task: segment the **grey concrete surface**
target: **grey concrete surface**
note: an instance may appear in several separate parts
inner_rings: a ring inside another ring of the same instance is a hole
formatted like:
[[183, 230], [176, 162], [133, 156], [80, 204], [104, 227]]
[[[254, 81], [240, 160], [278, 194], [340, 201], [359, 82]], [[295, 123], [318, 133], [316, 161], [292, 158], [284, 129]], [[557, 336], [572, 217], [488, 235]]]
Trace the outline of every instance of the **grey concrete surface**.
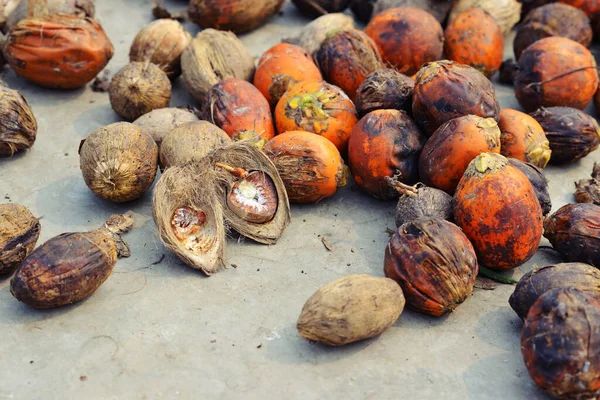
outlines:
[[[40, 125], [37, 142], [31, 151], [0, 162], [0, 201], [21, 203], [41, 217], [42, 231], [39, 244], [62, 232], [95, 229], [112, 213], [134, 211], [137, 228], [125, 237], [132, 249], [132, 257], [120, 260], [112, 276], [91, 298], [74, 305], [50, 311], [35, 311], [16, 301], [9, 292], [8, 280], [0, 281], [0, 399], [483, 399], [546, 399], [529, 377], [520, 354], [520, 321], [506, 303], [513, 287], [503, 285], [492, 291], [475, 290], [472, 297], [451, 315], [437, 319], [406, 311], [392, 328], [377, 338], [340, 348], [328, 348], [306, 342], [298, 336], [294, 325], [305, 301], [319, 286], [347, 274], [366, 273], [382, 276], [384, 248], [388, 240], [387, 228], [394, 228], [394, 202], [378, 202], [351, 186], [314, 206], [292, 206], [293, 222], [277, 245], [268, 247], [232, 238], [227, 242], [226, 265], [237, 265], [208, 278], [187, 267], [161, 245], [150, 213], [151, 194], [133, 203], [118, 205], [101, 201], [88, 190], [80, 176], [77, 151], [80, 140], [100, 126], [119, 120], [109, 106], [108, 95], [85, 89], [73, 91], [46, 90], [29, 84], [5, 68], [0, 75], [11, 87], [20, 90], [30, 102]], [[151, 0], [97, 0], [97, 14], [117, 50], [108, 68], [112, 75], [127, 62], [129, 44], [138, 30], [151, 21]], [[241, 38], [256, 56], [306, 23], [287, 2], [283, 14], [272, 19], [266, 26]], [[598, 152], [569, 167], [547, 169], [555, 209], [572, 200], [573, 181], [588, 176]], [[559, 261], [551, 252], [541, 252], [514, 273], [515, 278], [537, 265]], [[504, 107], [517, 107], [511, 88], [498, 86], [498, 95]], [[172, 106], [193, 103], [177, 81]], [[172, 9], [184, 9], [186, 1], [166, 1]], [[335, 247], [329, 253], [321, 242], [323, 235]], [[194, 35], [198, 28], [187, 25]]]

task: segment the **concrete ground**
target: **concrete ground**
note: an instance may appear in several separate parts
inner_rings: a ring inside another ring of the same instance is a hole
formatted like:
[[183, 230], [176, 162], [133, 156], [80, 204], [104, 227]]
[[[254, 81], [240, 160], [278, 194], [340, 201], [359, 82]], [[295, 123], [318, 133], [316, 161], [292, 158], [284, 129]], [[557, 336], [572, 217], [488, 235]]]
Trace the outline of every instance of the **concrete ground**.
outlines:
[[[329, 348], [304, 341], [294, 327], [304, 302], [323, 284], [347, 274], [366, 273], [382, 276], [384, 248], [389, 238], [386, 229], [394, 229], [394, 202], [380, 202], [358, 191], [353, 184], [316, 205], [292, 206], [293, 222], [277, 245], [269, 247], [230, 238], [226, 252], [227, 265], [237, 265], [208, 278], [187, 267], [161, 245], [151, 216], [150, 193], [138, 201], [121, 205], [104, 202], [89, 192], [81, 177], [77, 152], [80, 140], [99, 127], [117, 121], [105, 93], [93, 93], [89, 87], [74, 91], [46, 90], [27, 83], [5, 67], [0, 76], [10, 87], [20, 90], [30, 102], [39, 123], [38, 139], [31, 151], [0, 162], [0, 201], [24, 204], [41, 218], [42, 230], [39, 244], [62, 232], [95, 229], [111, 214], [133, 210], [137, 228], [125, 237], [131, 247], [132, 257], [120, 260], [112, 276], [92, 297], [75, 305], [48, 311], [35, 311], [11, 297], [8, 280], [0, 281], [0, 399], [400, 399], [546, 399], [527, 374], [520, 352], [520, 321], [506, 303], [513, 287], [503, 285], [492, 291], [476, 289], [472, 297], [446, 318], [433, 318], [406, 310], [394, 326], [380, 337], [340, 348]], [[97, 0], [97, 14], [117, 51], [108, 67], [111, 75], [128, 62], [128, 48], [136, 32], [151, 21], [151, 0]], [[283, 37], [294, 33], [306, 22], [289, 3], [282, 14], [272, 19], [268, 25], [241, 38], [256, 57]], [[561, 168], [547, 168], [555, 209], [573, 200], [573, 181], [588, 176], [598, 152], [575, 164]], [[542, 251], [513, 274], [517, 278], [533, 267], [559, 261], [552, 252]], [[503, 107], [517, 107], [511, 88], [498, 86], [498, 94]], [[173, 107], [192, 103], [179, 80], [175, 85]], [[165, 2], [175, 10], [185, 8], [186, 1]], [[324, 236], [334, 247], [329, 253], [320, 241]], [[187, 25], [194, 35], [198, 28]]]

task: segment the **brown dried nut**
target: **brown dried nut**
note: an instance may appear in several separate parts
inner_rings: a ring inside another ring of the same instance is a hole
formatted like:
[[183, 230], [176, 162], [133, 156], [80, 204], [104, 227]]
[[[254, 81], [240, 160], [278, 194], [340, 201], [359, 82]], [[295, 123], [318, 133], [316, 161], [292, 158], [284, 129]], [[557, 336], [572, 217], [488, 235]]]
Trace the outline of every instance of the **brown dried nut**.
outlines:
[[330, 13], [335, 13], [342, 12], [349, 6], [350, 0], [292, 0], [292, 3], [303, 13], [309, 16], [313, 16], [314, 17], [324, 15]]
[[119, 257], [128, 257], [130, 253], [127, 244], [120, 238], [119, 234], [128, 231], [133, 225], [133, 219], [129, 216], [112, 216], [103, 227], [90, 232], [80, 233], [65, 233], [49, 240], [32, 252], [25, 260], [17, 270], [10, 283], [10, 291], [16, 299], [32, 307], [41, 309], [57, 307], [80, 301], [95, 292], [110, 275]]
[[38, 126], [30, 106], [21, 93], [17, 91], [0, 84], [0, 157], [8, 156], [12, 156], [14, 153], [28, 149], [34, 144], [36, 138]]
[[592, 203], [600, 206], [600, 164], [595, 162], [592, 174], [592, 179], [582, 180], [575, 183], [576, 189], [575, 198], [578, 203]]
[[184, 124], [173, 129], [167, 134], [160, 147], [159, 158], [159, 162], [162, 170], [178, 165], [182, 165], [191, 161], [199, 161], [215, 149], [231, 143], [232, 141], [225, 131], [206, 121], [197, 121]]
[[546, 108], [542, 108], [530, 114], [542, 127], [550, 144], [551, 153], [550, 164], [561, 164], [573, 162], [586, 156], [593, 151], [597, 149], [600, 144], [600, 127], [595, 119], [582, 111], [574, 108], [566, 107], [550, 107]]
[[86, 184], [93, 193], [104, 199], [116, 202], [124, 202], [134, 200], [140, 197], [152, 184], [156, 175], [158, 159], [158, 148], [154, 140], [137, 126], [130, 123], [122, 122], [112, 124], [98, 129], [91, 134], [81, 143], [79, 151], [80, 159], [80, 167]]
[[159, 147], [167, 134], [175, 128], [186, 123], [199, 121], [199, 119], [195, 114], [185, 109], [175, 108], [161, 108], [142, 115], [132, 123], [140, 127], [141, 127], [143, 131], [151, 136], [155, 141]]
[[566, 4], [558, 3], [551, 3], [535, 9], [529, 13], [523, 22], [519, 27], [514, 42], [514, 52], [517, 59], [528, 46], [541, 39], [552, 36], [556, 36], [565, 37], [580, 43], [588, 48], [591, 45], [593, 34], [589, 19], [585, 13], [579, 9]]
[[180, 166], [175, 166], [167, 169], [156, 184], [153, 195], [153, 217], [159, 232], [160, 237], [166, 248], [174, 253], [189, 266], [210, 275], [223, 268], [223, 251], [225, 240], [225, 230], [223, 222], [223, 210], [217, 196], [213, 178], [214, 174], [210, 170], [209, 165], [198, 162], [193, 162]]
[[244, 33], [252, 30], [265, 23], [269, 18], [277, 13], [282, 7], [285, 0], [190, 0], [188, 10], [189, 18], [194, 22], [205, 28], [211, 28], [238, 33]]
[[404, 308], [405, 300], [401, 289], [393, 280], [366, 275], [351, 275], [333, 281], [322, 287], [308, 299], [304, 306], [297, 322], [297, 328], [300, 335], [308, 340], [332, 346], [339, 346], [366, 339], [379, 335], [392, 326], [400, 316]]
[[393, 279], [402, 287], [408, 306], [420, 312], [439, 317], [451, 312], [471, 295], [478, 272], [477, 259], [473, 247], [467, 238], [457, 226], [447, 221], [437, 218], [424, 217], [407, 223], [401, 226], [391, 239], [385, 251], [384, 270], [386, 277]]
[[327, 37], [332, 32], [354, 28], [354, 21], [352, 17], [341, 13], [333, 13], [331, 14], [327, 14], [317, 18], [302, 28], [302, 29], [297, 36], [283, 39], [283, 42], [294, 44], [303, 48], [311, 55], [318, 51], [322, 43]]
[[512, 157], [532, 164], [540, 168], [545, 168], [551, 157], [550, 145], [543, 129], [537, 121], [530, 116], [517, 110], [505, 108], [500, 111], [500, 120], [498, 124], [501, 131], [501, 154], [507, 157]]
[[515, 80], [519, 69], [517, 62], [511, 58], [506, 60], [501, 64], [499, 72], [499, 76], [498, 78], [501, 83], [509, 85], [514, 85]]
[[418, 73], [413, 96], [413, 115], [422, 128], [425, 134], [431, 136], [436, 129], [449, 120], [469, 114], [487, 118], [493, 118], [499, 122], [500, 107], [497, 100], [493, 84], [482, 74], [472, 67], [448, 61], [440, 61], [426, 64]]
[[275, 244], [291, 221], [289, 201], [284, 184], [276, 168], [266, 155], [251, 142], [238, 142], [218, 149], [208, 156], [204, 163], [214, 170], [218, 196], [225, 219], [232, 228], [244, 236], [264, 244]]
[[590, 294], [571, 288], [556, 288], [545, 293], [531, 307], [524, 324], [521, 336], [521, 349], [526, 366], [531, 377], [539, 386], [555, 397], [562, 399], [595, 399], [600, 393], [600, 353], [597, 339], [600, 332], [600, 301]]
[[197, 102], [203, 103], [206, 95], [212, 86], [227, 78], [237, 78], [252, 81], [255, 69], [254, 58], [238, 38], [232, 32], [223, 32], [212, 29], [204, 29], [195, 37], [184, 51], [181, 57], [182, 76], [187, 89]]
[[544, 235], [561, 255], [564, 261], [573, 262], [580, 262], [587, 263], [600, 268], [600, 206], [592, 204], [566, 204], [544, 221]]
[[315, 57], [325, 80], [330, 83], [339, 87], [349, 96], [352, 101], [356, 101], [357, 89], [368, 75], [380, 69], [384, 66], [378, 50], [374, 42], [364, 32], [354, 29], [349, 29], [331, 34], [322, 44]]
[[111, 81], [109, 91], [109, 96], [112, 108], [115, 112], [128, 121], [133, 121], [145, 114], [154, 110], [168, 107], [171, 98], [172, 90], [171, 83], [165, 73], [157, 66], [148, 62], [132, 62], [121, 69], [118, 73], [114, 75]]
[[413, 186], [406, 186], [396, 181], [392, 181], [392, 187], [400, 193], [401, 195], [397, 204], [395, 218], [396, 227], [423, 217], [429, 217], [442, 219], [451, 221], [453, 216], [453, 198], [445, 192], [441, 190], [420, 184]]
[[129, 57], [131, 62], [150, 62], [160, 67], [167, 75], [170, 79], [174, 79], [181, 74], [181, 55], [192, 39], [190, 35], [179, 22], [169, 19], [161, 19], [153, 22], [144, 27], [135, 37], [130, 48]]
[[595, 38], [598, 38], [600, 34], [600, 3], [596, 0], [558, 0], [562, 3], [568, 4], [578, 8], [585, 12], [590, 19], [591, 24], [594, 32]]
[[508, 158], [509, 163], [513, 166], [517, 168], [526, 175], [533, 187], [541, 207], [544, 216], [550, 213], [552, 206], [551, 198], [549, 193], [548, 182], [541, 169], [532, 164], [523, 162], [513, 158]]
[[[40, 17], [44, 15], [55, 14], [72, 14], [81, 18], [94, 18], [95, 10], [94, 0], [20, 0], [18, 5], [13, 11], [9, 13], [6, 22], [6, 28], [10, 29], [17, 23], [22, 20], [28, 18]], [[0, 3], [6, 3], [6, 0]], [[13, 3], [11, 0], [9, 3]]]
[[522, 19], [523, 19], [534, 9], [542, 6], [546, 4], [555, 2], [557, 0], [519, 0], [522, 4]]
[[521, 3], [516, 0], [458, 0], [453, 3], [452, 9], [448, 17], [448, 21], [451, 22], [455, 20], [462, 12], [472, 8], [478, 8], [483, 10], [494, 18], [501, 28], [503, 36], [509, 34], [512, 29], [520, 20], [521, 8]]
[[110, 41], [98, 23], [90, 18], [81, 18], [73, 15], [61, 14], [43, 16], [39, 18], [22, 20], [12, 28], [8, 35], [4, 48], [4, 55], [8, 63], [16, 74], [41, 86], [53, 88], [70, 89], [82, 87], [93, 79], [103, 69], [113, 56], [114, 49]]
[[538, 298], [548, 291], [557, 288], [574, 288], [583, 292], [587, 292], [597, 298], [600, 298], [600, 270], [590, 265], [582, 263], [562, 263], [543, 267], [534, 266], [533, 270], [527, 273], [521, 278], [509, 300], [510, 305], [520, 318], [524, 320], [527, 316], [529, 310]]
[[0, 204], [0, 276], [10, 274], [15, 270], [34, 248], [39, 236], [41, 227], [39, 221], [26, 207], [15, 204]]
[[598, 73], [595, 59], [588, 49], [579, 43], [563, 37], [548, 37], [537, 41], [525, 49], [518, 60], [519, 70], [515, 82], [515, 93], [518, 101], [525, 110], [530, 112], [541, 107], [564, 106], [584, 109], [593, 98], [598, 86]]
[[423, 9], [431, 14], [441, 23], [445, 21], [449, 13], [453, 3], [453, 0], [379, 0], [375, 3], [372, 15], [374, 16], [390, 8], [407, 7], [413, 7]]
[[373, 111], [381, 109], [393, 109], [405, 111], [410, 115], [412, 112], [412, 100], [415, 83], [414, 79], [400, 73], [393, 69], [385, 68], [376, 71], [367, 76], [358, 88], [355, 101], [358, 114], [361, 117]]

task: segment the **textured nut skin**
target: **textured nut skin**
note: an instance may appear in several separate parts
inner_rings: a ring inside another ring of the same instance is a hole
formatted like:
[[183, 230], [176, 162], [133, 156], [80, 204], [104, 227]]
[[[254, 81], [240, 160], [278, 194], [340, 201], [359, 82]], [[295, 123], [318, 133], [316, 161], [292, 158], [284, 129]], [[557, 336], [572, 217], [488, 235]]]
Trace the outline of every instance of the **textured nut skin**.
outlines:
[[39, 221], [25, 206], [9, 203], [7, 204], [0, 204], [0, 276], [10, 274], [15, 270], [34, 248], [39, 237], [41, 227]]
[[4, 85], [0, 85], [0, 157], [11, 156], [15, 153], [31, 148], [36, 140], [38, 125], [30, 106], [27, 101], [20, 92], [10, 89]]
[[285, 0], [191, 0], [189, 3], [188, 12], [190, 19], [204, 28], [211, 28], [238, 33], [242, 33], [250, 31], [265, 23], [268, 19], [280, 10]]
[[359, 121], [354, 128], [350, 137], [348, 148], [349, 167], [357, 184], [374, 197], [384, 200], [398, 198], [398, 193], [390, 187], [386, 179], [400, 173], [399, 180], [404, 183], [413, 184], [418, 180], [418, 159], [426, 139], [410, 116], [403, 111], [393, 110], [377, 110], [368, 114]]
[[433, 217], [451, 221], [453, 216], [453, 198], [444, 191], [430, 187], [417, 185], [416, 194], [413, 195], [407, 194], [402, 195], [398, 201], [396, 209], [395, 222], [398, 228], [404, 224], [423, 217]]
[[412, 99], [414, 90], [415, 80], [392, 69], [384, 68], [369, 74], [357, 89], [356, 104], [356, 108], [360, 118], [371, 112], [380, 109], [394, 109], [404, 111], [411, 115], [412, 113]]
[[598, 339], [600, 335], [600, 302], [591, 295], [572, 288], [557, 288], [547, 292], [538, 299], [531, 308], [524, 323], [521, 338], [521, 349], [526, 366], [530, 375], [538, 385], [556, 398], [580, 400], [597, 398], [600, 393], [600, 351]]
[[44, 87], [66, 89], [78, 88], [90, 82], [107, 64], [113, 56], [114, 49], [112, 44], [100, 25], [95, 20], [88, 18], [81, 18], [74, 15], [61, 14], [43, 16], [39, 18], [22, 20], [11, 29], [4, 47], [4, 54], [7, 61], [16, 74]]
[[301, 29], [297, 36], [283, 40], [284, 42], [297, 45], [305, 49], [308, 54], [313, 55], [319, 50], [323, 41], [327, 38], [329, 33], [341, 30], [350, 29], [354, 28], [354, 20], [352, 16], [341, 13], [333, 13], [331, 14], [322, 15], [309, 23]]
[[115, 112], [128, 121], [133, 121], [145, 114], [154, 110], [168, 107], [172, 93], [172, 88], [171, 83], [166, 74], [157, 66], [148, 62], [132, 62], [121, 69], [118, 73], [114, 75], [111, 81], [109, 91], [109, 96], [112, 108]]
[[509, 304], [521, 319], [525, 319], [531, 307], [539, 297], [548, 291], [557, 288], [569, 288], [571, 287], [590, 294], [597, 298], [600, 298], [600, 270], [590, 265], [582, 263], [562, 263], [558, 264], [541, 267], [534, 266], [533, 270], [527, 273], [521, 278], [509, 300]]
[[476, 8], [482, 9], [494, 18], [501, 29], [502, 34], [506, 36], [510, 33], [512, 29], [519, 21], [521, 17], [522, 4], [517, 0], [457, 0], [453, 2], [452, 9], [448, 17], [448, 21], [451, 22], [455, 20], [459, 14], [469, 9]]
[[525, 110], [530, 112], [542, 107], [564, 106], [584, 109], [592, 99], [598, 87], [598, 74], [594, 57], [587, 48], [579, 43], [563, 37], [549, 37], [540, 40], [527, 47], [518, 60], [519, 68], [515, 81], [515, 93], [518, 101]]
[[600, 144], [600, 127], [595, 119], [582, 111], [571, 107], [549, 107], [547, 108], [542, 108], [530, 114], [542, 127], [549, 142], [552, 153], [550, 160], [550, 164], [561, 164], [573, 162], [582, 158], [598, 148]]
[[393, 280], [365, 275], [351, 275], [331, 282], [321, 288], [311, 296], [304, 306], [297, 322], [297, 328], [300, 335], [308, 340], [332, 346], [339, 346], [377, 336], [393, 325], [404, 310], [405, 300], [401, 289]]
[[66, 233], [49, 240], [30, 254], [19, 268], [11, 280], [10, 289], [14, 297], [33, 308], [51, 308], [65, 305], [82, 300], [92, 294], [110, 275], [117, 261], [118, 252], [116, 244], [110, 231], [105, 228], [86, 233]]
[[449, 61], [440, 61], [427, 64], [418, 72], [413, 96], [413, 115], [425, 134], [430, 136], [442, 125], [449, 120], [471, 114], [486, 118], [493, 118], [499, 122], [500, 107], [497, 100], [493, 84], [482, 74], [474, 68]]
[[391, 239], [385, 251], [384, 270], [386, 277], [396, 280], [402, 288], [408, 306], [420, 312], [439, 317], [452, 311], [469, 297], [472, 292], [478, 271], [478, 264], [474, 249], [468, 239], [457, 226], [447, 221], [437, 218], [424, 217], [407, 223], [401, 226]]
[[534, 190], [526, 175], [508, 163], [507, 159], [499, 154], [483, 153], [471, 162], [459, 184], [455, 193], [454, 218], [456, 224], [462, 228], [473, 244], [480, 264], [490, 268], [499, 270], [515, 268], [530, 259], [536, 253], [542, 234], [543, 227], [542, 218], [542, 211]]
[[339, 87], [355, 102], [358, 88], [368, 75], [384, 67], [379, 51], [371, 38], [361, 31], [354, 29], [349, 29], [337, 33], [325, 39], [316, 55], [316, 59], [325, 80], [334, 85]]
[[441, 25], [431, 14], [419, 8], [410, 7], [388, 9], [374, 16], [365, 29], [365, 33], [375, 42], [385, 63], [390, 65], [401, 73], [411, 76], [417, 72], [423, 64], [441, 59], [443, 53], [444, 35]]
[[[8, 4], [8, 10], [13, 7], [12, 11], [7, 14], [6, 23], [4, 29], [8, 30], [20, 21], [24, 19], [36, 17], [48, 14], [72, 14], [81, 18], [89, 17], [94, 19], [95, 13], [95, 0], [18, 0], [18, 6]], [[1, 3], [15, 3], [15, 1], [9, 0], [5, 0]], [[0, 11], [2, 10], [3, 4], [0, 4]]]
[[147, 25], [136, 35], [130, 48], [129, 56], [131, 62], [150, 62], [160, 67], [167, 75], [170, 79], [174, 79], [181, 74], [181, 66], [180, 62], [182, 53], [192, 40], [191, 36], [178, 21], [167, 19], [159, 19]]
[[550, 160], [551, 154], [550, 145], [542, 127], [535, 119], [526, 114], [516, 110], [506, 108], [501, 110], [500, 115], [500, 120], [498, 124], [501, 132], [501, 154], [507, 157], [515, 158], [532, 164], [540, 168], [544, 168]]
[[549, 191], [548, 182], [544, 174], [541, 169], [532, 164], [526, 163], [513, 158], [508, 158], [510, 164], [517, 168], [527, 176], [533, 187], [543, 212], [544, 217], [545, 216], [550, 213], [552, 207], [552, 203]]
[[170, 131], [177, 127], [186, 123], [199, 121], [199, 118], [193, 113], [184, 109], [174, 108], [163, 108], [161, 109], [154, 110], [141, 116], [133, 122], [137, 126], [141, 127], [143, 131], [151, 136], [159, 146]]
[[186, 87], [195, 100], [202, 104], [210, 88], [222, 80], [229, 78], [237, 78], [251, 81], [255, 71], [254, 59], [250, 52], [232, 32], [223, 32], [212, 29], [206, 29], [198, 33], [181, 55], [182, 76]]
[[558, 36], [565, 37], [580, 43], [588, 48], [592, 42], [593, 34], [589, 19], [584, 12], [574, 7], [560, 3], [551, 3], [535, 9], [530, 13], [526, 17], [519, 27], [513, 44], [515, 56], [518, 59], [522, 53], [528, 46], [541, 39], [552, 36]]
[[422, 182], [429, 186], [443, 190], [449, 194], [453, 194], [470, 162], [481, 153], [486, 152], [500, 153], [500, 131], [495, 121], [490, 118], [483, 118], [472, 115], [466, 115], [449, 121], [440, 127], [425, 144], [419, 159], [419, 172]]
[[573, 262], [580, 262], [587, 263], [600, 268], [600, 206], [592, 204], [583, 203], [581, 204], [568, 204], [562, 207], [556, 212], [546, 219], [544, 226], [544, 235], [561, 255], [564, 261]]
[[152, 138], [146, 134], [137, 126], [130, 123], [122, 122], [102, 127], [95, 131], [82, 142], [79, 152], [80, 156], [80, 167], [86, 184], [93, 193], [104, 199], [116, 202], [125, 202], [139, 198], [153, 183], [157, 171], [158, 157], [158, 147]]

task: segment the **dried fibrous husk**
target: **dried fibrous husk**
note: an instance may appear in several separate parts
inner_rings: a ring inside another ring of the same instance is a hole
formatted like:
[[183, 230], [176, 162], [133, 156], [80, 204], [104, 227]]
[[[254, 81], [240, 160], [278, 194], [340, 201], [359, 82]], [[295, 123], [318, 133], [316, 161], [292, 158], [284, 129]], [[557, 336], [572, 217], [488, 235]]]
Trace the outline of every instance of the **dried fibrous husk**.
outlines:
[[533, 187], [541, 207], [544, 216], [550, 213], [552, 206], [551, 198], [549, 192], [548, 182], [544, 174], [540, 168], [532, 164], [524, 162], [514, 158], [508, 158], [509, 163], [518, 169], [526, 175]]
[[384, 68], [372, 73], [362, 82], [357, 91], [356, 102], [357, 113], [362, 117], [372, 111], [380, 109], [393, 109], [405, 111], [410, 115], [412, 112], [412, 103], [415, 80], [392, 69]]
[[103, 227], [90, 232], [64, 233], [49, 240], [32, 252], [23, 262], [17, 270], [10, 283], [10, 291], [15, 298], [31, 307], [43, 309], [58, 307], [77, 302], [93, 294], [108, 278], [112, 272], [118, 258], [131, 256], [128, 245], [121, 239], [120, 234], [127, 232], [133, 227], [133, 218], [129, 215], [112, 215]]
[[41, 227], [39, 221], [26, 207], [15, 204], [0, 204], [0, 276], [10, 274], [15, 270], [34, 248], [38, 239]]
[[364, 275], [352, 275], [333, 281], [322, 287], [308, 299], [304, 306], [297, 322], [297, 330], [302, 337], [308, 340], [332, 346], [340, 346], [379, 335], [392, 326], [400, 316], [404, 308], [405, 300], [400, 286], [390, 279]]
[[95, 14], [95, 7], [94, 0], [21, 0], [18, 2], [7, 2], [10, 3], [18, 3], [7, 16], [5, 28], [9, 29], [20, 21], [27, 18], [38, 17], [51, 14], [72, 14], [82, 18], [93, 18]]
[[354, 22], [352, 17], [341, 13], [334, 13], [324, 15], [314, 20], [303, 28], [298, 35], [292, 38], [283, 39], [283, 41], [289, 43], [297, 45], [305, 49], [310, 54], [314, 54], [320, 49], [321, 45], [331, 32], [335, 32], [341, 30], [351, 29], [354, 28]]
[[121, 122], [102, 127], [95, 131], [86, 139], [82, 141], [79, 151], [80, 157], [80, 167], [86, 184], [93, 193], [104, 199], [116, 202], [125, 202], [139, 198], [153, 183], [157, 171], [158, 155], [158, 147], [152, 138], [139, 127], [131, 123]]
[[114, 53], [114, 47], [98, 22], [89, 18], [81, 18], [75, 15], [67, 14], [53, 14], [23, 20], [13, 26], [8, 35], [3, 49], [5, 58], [16, 74], [41, 86], [62, 89], [72, 89], [82, 87], [96, 77], [101, 70], [107, 65]]
[[452, 6], [454, 0], [378, 0], [375, 4], [372, 16], [373, 16], [391, 8], [406, 7], [414, 7], [424, 9], [430, 13], [441, 23], [446, 20]]
[[[225, 221], [236, 231], [244, 236], [264, 244], [275, 244], [291, 221], [289, 201], [284, 184], [275, 166], [263, 152], [250, 142], [241, 141], [215, 150], [205, 158], [203, 164], [208, 164], [208, 168], [212, 168], [215, 174], [218, 198], [224, 213]], [[265, 223], [253, 223], [242, 217], [232, 210], [228, 205], [227, 199], [232, 188], [240, 179], [219, 165], [229, 166], [235, 168], [241, 168], [250, 173], [264, 173], [271, 181], [275, 189], [276, 198], [265, 198], [263, 206], [276, 210], [272, 218]]]
[[167, 75], [170, 79], [174, 79], [181, 74], [181, 55], [192, 39], [190, 34], [184, 28], [181, 23], [170, 19], [161, 19], [151, 23], [146, 26], [136, 35], [130, 48], [129, 56], [131, 62], [150, 62], [160, 67]]
[[521, 10], [522, 6], [520, 2], [516, 0], [459, 0], [454, 2], [454, 4], [448, 17], [448, 21], [452, 21], [461, 13], [472, 8], [479, 8], [485, 11], [495, 19], [501, 28], [503, 34], [506, 36], [519, 21], [521, 16]]
[[453, 197], [441, 190], [421, 184], [414, 186], [408, 186], [397, 181], [391, 180], [391, 186], [401, 194], [396, 207], [395, 221], [398, 228], [404, 224], [415, 220], [422, 217], [434, 217], [449, 221], [452, 221], [453, 211]]
[[191, 20], [204, 28], [211, 28], [239, 33], [242, 33], [250, 31], [265, 23], [268, 19], [280, 10], [285, 0], [189, 0], [188, 14]]
[[533, 270], [527, 273], [521, 278], [509, 300], [509, 304], [521, 319], [525, 319], [530, 308], [541, 295], [550, 290], [557, 288], [567, 288], [572, 287], [584, 292], [589, 293], [600, 299], [600, 270], [588, 264], [582, 263], [558, 263], [560, 264], [546, 266], [542, 267], [534, 266]]
[[160, 165], [163, 170], [178, 165], [182, 165], [191, 161], [199, 161], [215, 149], [231, 143], [232, 141], [225, 131], [214, 125], [206, 121], [197, 121], [184, 124], [175, 128], [167, 134], [160, 147], [160, 152], [159, 157]]
[[[181, 166], [176, 166], [168, 169], [161, 177], [157, 183], [154, 190], [152, 207], [154, 220], [158, 229], [159, 235], [166, 248], [175, 254], [190, 267], [201, 271], [207, 275], [211, 275], [224, 267], [223, 258], [223, 253], [225, 241], [225, 230], [223, 220], [223, 209], [218, 199], [215, 185], [211, 184], [214, 180], [214, 172], [203, 162], [192, 162]], [[176, 229], [181, 230], [178, 236]], [[177, 212], [177, 222], [174, 220]], [[176, 223], [180, 228], [174, 228]]]
[[133, 122], [135, 125], [139, 126], [148, 134], [153, 138], [159, 147], [167, 134], [175, 128], [186, 123], [198, 121], [199, 119], [195, 114], [185, 109], [177, 108], [164, 108], [155, 110], [143, 115]]
[[182, 54], [181, 61], [183, 79], [187, 89], [198, 102], [203, 102], [206, 95], [213, 85], [227, 78], [236, 78], [251, 81], [253, 77], [255, 69], [254, 59], [248, 50], [233, 33], [219, 31], [212, 29], [205, 29], [196, 36]]
[[585, 179], [575, 183], [576, 189], [575, 198], [578, 203], [592, 203], [600, 206], [600, 163], [594, 163], [594, 166], [591, 179]]
[[319, 16], [324, 15], [330, 13], [335, 13], [342, 12], [349, 6], [350, 0], [292, 0], [292, 3], [303, 13], [309, 16]]
[[172, 93], [172, 86], [170, 81], [166, 74], [157, 66], [148, 62], [132, 62], [121, 69], [118, 73], [114, 75], [111, 81], [109, 91], [109, 96], [112, 108], [115, 112], [128, 121], [133, 121], [145, 114], [154, 110], [168, 107]]
[[14, 153], [28, 149], [34, 144], [36, 138], [38, 126], [32, 111], [26, 99], [17, 91], [0, 84], [0, 157], [8, 156], [12, 156]]

